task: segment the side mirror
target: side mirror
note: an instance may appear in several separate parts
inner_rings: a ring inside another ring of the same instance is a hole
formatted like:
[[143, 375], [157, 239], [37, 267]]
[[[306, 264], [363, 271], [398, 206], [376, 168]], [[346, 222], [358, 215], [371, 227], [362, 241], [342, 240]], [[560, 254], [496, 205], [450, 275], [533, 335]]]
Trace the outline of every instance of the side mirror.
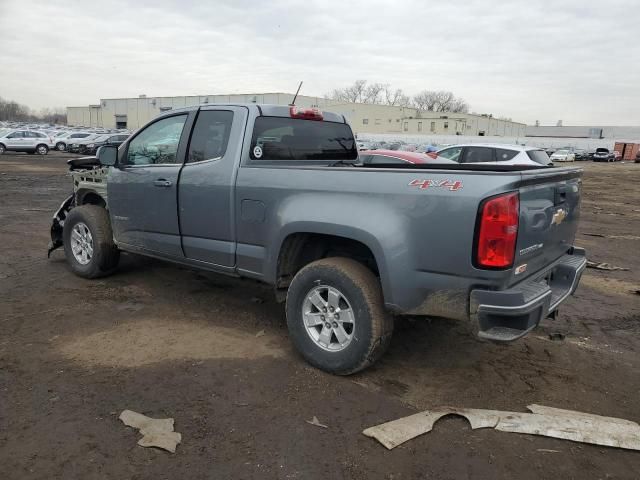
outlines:
[[118, 150], [116, 146], [110, 145], [105, 145], [98, 148], [97, 157], [100, 165], [105, 166], [115, 166], [117, 162], [117, 156]]

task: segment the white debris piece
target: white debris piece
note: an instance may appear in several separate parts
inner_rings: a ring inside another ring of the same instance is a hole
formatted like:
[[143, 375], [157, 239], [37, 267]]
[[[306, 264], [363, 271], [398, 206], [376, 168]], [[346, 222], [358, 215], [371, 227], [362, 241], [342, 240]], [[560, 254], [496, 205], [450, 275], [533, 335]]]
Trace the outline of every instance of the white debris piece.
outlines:
[[468, 419], [472, 429], [483, 428], [494, 428], [499, 431], [538, 435], [592, 444], [636, 450], [640, 450], [640, 425], [634, 422], [617, 418], [600, 416], [538, 405], [531, 405], [527, 407], [532, 413], [507, 412], [503, 411], [446, 407], [423, 412], [366, 429], [362, 434], [376, 439], [387, 448], [391, 449], [407, 441], [432, 430], [434, 423], [445, 415], [458, 415]]
[[304, 420], [311, 425], [312, 425], [326, 429], [328, 429], [328, 426], [321, 423], [320, 422], [316, 416], [313, 416], [312, 420]]
[[181, 442], [181, 434], [174, 431], [174, 418], [162, 419], [154, 419], [130, 410], [125, 410], [120, 414], [119, 419], [126, 425], [138, 429], [143, 436], [138, 442], [138, 445], [145, 447], [158, 447], [174, 453], [178, 444]]

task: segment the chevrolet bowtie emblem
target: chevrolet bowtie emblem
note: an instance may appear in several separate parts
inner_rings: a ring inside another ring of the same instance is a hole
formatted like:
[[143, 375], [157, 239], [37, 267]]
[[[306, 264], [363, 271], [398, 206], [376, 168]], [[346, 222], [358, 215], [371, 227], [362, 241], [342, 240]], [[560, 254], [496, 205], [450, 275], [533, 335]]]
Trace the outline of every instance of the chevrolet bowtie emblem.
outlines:
[[567, 211], [561, 208], [560, 208], [553, 215], [551, 224], [559, 225], [567, 216]]

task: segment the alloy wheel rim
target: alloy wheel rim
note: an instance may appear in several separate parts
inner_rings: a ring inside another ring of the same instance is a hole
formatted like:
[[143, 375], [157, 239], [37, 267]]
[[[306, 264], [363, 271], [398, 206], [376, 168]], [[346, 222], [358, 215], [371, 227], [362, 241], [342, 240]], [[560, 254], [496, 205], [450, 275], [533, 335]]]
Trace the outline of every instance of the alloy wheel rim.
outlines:
[[318, 285], [310, 290], [305, 297], [302, 307], [302, 316], [306, 332], [315, 344], [326, 351], [335, 352], [344, 350], [353, 341], [355, 330], [355, 316], [347, 297], [335, 287], [324, 285]]
[[86, 224], [79, 222], [73, 228], [71, 234], [71, 247], [74, 258], [82, 265], [86, 265], [89, 264], [93, 256], [93, 239], [90, 231]]

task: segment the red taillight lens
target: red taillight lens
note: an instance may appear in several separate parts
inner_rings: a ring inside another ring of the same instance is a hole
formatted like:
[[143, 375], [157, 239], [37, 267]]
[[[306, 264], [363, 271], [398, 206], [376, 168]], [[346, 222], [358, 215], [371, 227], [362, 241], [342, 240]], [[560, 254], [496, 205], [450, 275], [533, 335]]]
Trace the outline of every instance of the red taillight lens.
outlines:
[[519, 198], [518, 193], [510, 193], [486, 200], [480, 209], [479, 229], [477, 241], [477, 263], [479, 267], [498, 268], [507, 268], [513, 265], [518, 230], [519, 212]]
[[316, 120], [321, 121], [323, 120], [323, 116], [319, 109], [315, 108], [301, 108], [294, 106], [290, 106], [290, 116], [293, 118], [311, 120]]

